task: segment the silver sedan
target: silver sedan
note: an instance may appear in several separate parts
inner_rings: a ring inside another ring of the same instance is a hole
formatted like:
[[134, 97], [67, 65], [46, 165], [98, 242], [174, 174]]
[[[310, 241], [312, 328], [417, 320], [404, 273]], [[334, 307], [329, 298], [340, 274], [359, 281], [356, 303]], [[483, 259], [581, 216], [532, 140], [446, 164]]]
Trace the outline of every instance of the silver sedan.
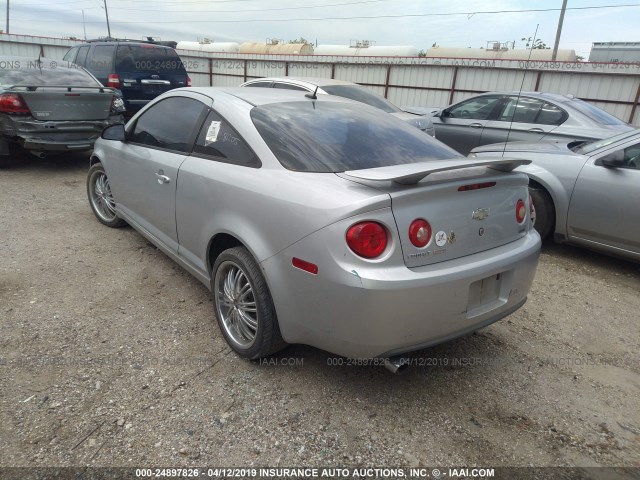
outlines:
[[557, 241], [573, 243], [607, 253], [635, 260], [640, 260], [640, 176], [640, 130], [636, 130], [598, 141], [590, 142], [548, 142], [530, 143], [518, 142], [489, 145], [474, 149], [469, 157], [476, 159], [500, 155], [531, 160], [530, 164], [517, 168], [530, 176], [530, 193], [535, 210], [535, 227], [543, 238], [553, 234]]
[[494, 143], [520, 141], [534, 142], [542, 140], [596, 140], [605, 138], [634, 128], [619, 119], [592, 105], [571, 95], [563, 95], [540, 92], [492, 92], [471, 97], [446, 108], [414, 107], [404, 107], [409, 112], [432, 115], [436, 135], [438, 139], [466, 156], [475, 147]]
[[175, 90], [158, 97], [126, 124], [106, 129], [93, 154], [87, 181], [88, 200], [98, 220], [111, 228], [123, 225], [125, 221], [211, 289], [217, 321], [228, 344], [242, 357], [258, 358], [279, 350], [287, 343], [305, 343], [341, 355], [360, 358], [387, 357], [439, 343], [479, 329], [517, 310], [525, 301], [536, 270], [541, 239], [530, 224], [526, 175], [510, 172], [527, 161], [485, 160], [474, 164], [424, 133], [367, 105], [325, 94], [313, 100], [301, 92], [240, 88], [231, 89], [191, 88]]

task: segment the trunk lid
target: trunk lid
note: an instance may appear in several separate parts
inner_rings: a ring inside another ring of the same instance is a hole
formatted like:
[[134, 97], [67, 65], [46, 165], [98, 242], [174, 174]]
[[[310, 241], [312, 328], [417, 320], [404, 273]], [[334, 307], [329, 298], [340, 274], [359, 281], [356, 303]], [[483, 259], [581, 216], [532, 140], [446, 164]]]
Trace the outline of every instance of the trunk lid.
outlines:
[[35, 119], [46, 121], [68, 121], [91, 120], [103, 120], [109, 118], [113, 92], [97, 87], [29, 87], [19, 92]]
[[[348, 178], [356, 179], [385, 191], [392, 197], [392, 208], [399, 234], [405, 265], [410, 268], [428, 265], [488, 250], [516, 240], [525, 235], [529, 228], [528, 195], [528, 179], [525, 174], [507, 173], [518, 166], [531, 162], [524, 160], [484, 160], [476, 162], [464, 159], [454, 159], [347, 172], [343, 174]], [[409, 227], [415, 219], [425, 219], [431, 225], [431, 239], [425, 247], [419, 248], [412, 244], [409, 237]], [[524, 222], [518, 223], [516, 219], [516, 205], [519, 199], [525, 202], [527, 212]]]

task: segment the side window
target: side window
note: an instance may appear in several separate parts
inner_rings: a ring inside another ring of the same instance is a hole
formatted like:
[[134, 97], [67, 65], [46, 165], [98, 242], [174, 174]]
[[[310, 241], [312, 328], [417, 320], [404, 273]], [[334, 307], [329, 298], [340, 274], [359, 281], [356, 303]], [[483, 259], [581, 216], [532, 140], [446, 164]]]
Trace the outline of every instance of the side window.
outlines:
[[181, 152], [190, 153], [203, 114], [206, 108], [204, 104], [194, 99], [183, 97], [171, 97], [157, 103], [146, 111], [138, 120], [129, 141], [147, 146]]
[[508, 98], [503, 109], [498, 118], [501, 121], [520, 123], [534, 123], [544, 103], [540, 100], [524, 97], [514, 97], [516, 96]]
[[513, 97], [509, 97], [497, 120], [518, 123], [526, 123], [546, 125], [559, 125], [565, 121], [567, 117], [566, 113], [561, 109], [554, 105], [547, 103], [541, 100], [525, 97]]
[[489, 119], [491, 114], [498, 104], [501, 99], [501, 96], [483, 96], [464, 101], [448, 110], [448, 116], [454, 118], [466, 119], [485, 120]]
[[248, 85], [245, 85], [245, 87], [257, 87], [268, 88], [271, 86], [271, 82], [256, 82]]
[[86, 62], [87, 55], [89, 51], [90, 47], [88, 46], [84, 46], [79, 48], [77, 57], [76, 58], [74, 63], [76, 63], [76, 64], [84, 67]]
[[214, 160], [239, 165], [253, 167], [260, 167], [261, 163], [249, 146], [235, 130], [230, 126], [228, 122], [215, 111], [211, 111], [207, 117], [198, 136], [193, 152], [202, 156], [210, 157]]
[[545, 103], [539, 113], [535, 123], [547, 125], [559, 125], [563, 123], [568, 118], [568, 114], [563, 110], [556, 106], [548, 103]]
[[91, 71], [98, 71], [102, 72], [113, 71], [113, 59], [115, 50], [115, 46], [111, 45], [96, 45], [93, 50], [86, 67]]
[[63, 60], [69, 62], [74, 63], [75, 58], [78, 51], [78, 47], [76, 47], [71, 49], [64, 55]]
[[300, 91], [308, 91], [308, 89], [296, 85], [281, 83], [274, 83], [274, 88], [279, 89], [295, 90]]
[[623, 168], [628, 168], [640, 170], [640, 144], [637, 144], [630, 147], [624, 148], [624, 164]]

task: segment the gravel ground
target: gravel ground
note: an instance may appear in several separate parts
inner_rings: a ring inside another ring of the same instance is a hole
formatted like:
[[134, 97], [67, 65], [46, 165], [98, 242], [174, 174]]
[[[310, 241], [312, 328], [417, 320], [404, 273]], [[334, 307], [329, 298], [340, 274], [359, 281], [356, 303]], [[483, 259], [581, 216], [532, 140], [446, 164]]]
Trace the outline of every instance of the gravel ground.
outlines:
[[416, 365], [398, 377], [377, 366], [333, 365], [343, 360], [308, 346], [292, 346], [263, 363], [242, 361], [226, 345], [214, 321], [209, 291], [129, 227], [112, 230], [97, 223], [86, 200], [85, 179], [88, 163], [85, 155], [57, 161], [28, 158], [22, 166], [0, 170], [0, 428], [2, 432], [1, 466], [395, 466], [640, 466], [640, 327], [640, 266], [572, 247], [546, 244], [528, 303], [515, 314], [475, 334], [413, 355]]

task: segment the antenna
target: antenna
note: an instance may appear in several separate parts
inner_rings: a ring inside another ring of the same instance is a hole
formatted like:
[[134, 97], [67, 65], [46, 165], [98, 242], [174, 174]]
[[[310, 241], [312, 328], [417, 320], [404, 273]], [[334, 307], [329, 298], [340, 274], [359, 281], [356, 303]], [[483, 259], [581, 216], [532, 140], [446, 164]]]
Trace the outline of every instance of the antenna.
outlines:
[[506, 139], [504, 145], [503, 150], [502, 157], [504, 157], [512, 128], [513, 122], [517, 109], [523, 88], [527, 73], [528, 73], [528, 68], [536, 38], [539, 24], [537, 24], [536, 28], [531, 45], [532, 47], [530, 50], [524, 71], [520, 89], [517, 98], [515, 106], [513, 112], [511, 116], [510, 124]]
[[310, 93], [305, 94], [305, 97], [309, 98], [313, 100], [316, 100], [317, 98], [317, 93], [318, 87], [317, 85], [313, 93], [312, 94]]

